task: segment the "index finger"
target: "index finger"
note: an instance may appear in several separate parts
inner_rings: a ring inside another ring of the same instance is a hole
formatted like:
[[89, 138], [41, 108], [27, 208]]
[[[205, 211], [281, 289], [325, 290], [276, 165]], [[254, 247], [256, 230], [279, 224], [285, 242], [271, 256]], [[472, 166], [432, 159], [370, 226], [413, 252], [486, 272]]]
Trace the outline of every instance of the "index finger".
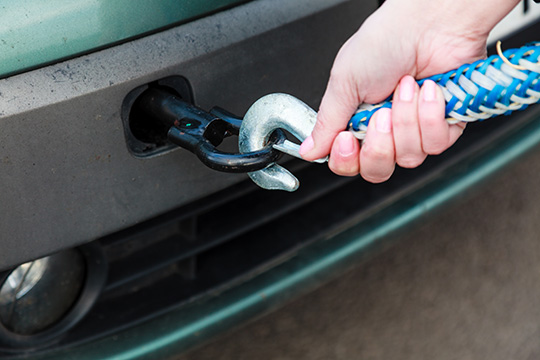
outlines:
[[310, 138], [306, 139], [301, 150], [301, 154], [304, 159], [311, 161], [325, 156], [329, 154], [334, 140], [341, 131], [345, 130], [348, 122], [358, 106], [358, 102], [352, 94], [353, 90], [349, 89], [348, 81], [344, 82], [335, 76], [331, 76], [327, 88], [323, 97], [315, 126]]

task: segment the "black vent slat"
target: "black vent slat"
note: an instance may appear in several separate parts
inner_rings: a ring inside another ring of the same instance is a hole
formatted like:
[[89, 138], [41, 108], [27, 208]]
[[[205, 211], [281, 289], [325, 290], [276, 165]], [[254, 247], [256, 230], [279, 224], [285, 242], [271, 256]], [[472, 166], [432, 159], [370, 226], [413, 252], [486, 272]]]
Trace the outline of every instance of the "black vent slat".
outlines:
[[142, 224], [136, 225], [100, 239], [101, 244], [109, 248], [144, 237], [146, 232], [152, 232], [163, 227], [166, 223], [175, 223], [183, 219], [188, 218], [196, 214], [204, 212], [252, 192], [258, 190], [256, 185], [248, 183], [240, 183], [230, 187], [225, 191], [220, 192], [211, 195], [212, 200], [208, 202], [208, 197], [203, 198], [190, 203], [182, 208], [173, 210], [154, 219], [147, 220]]
[[[239, 198], [235, 202], [220, 206], [208, 206], [203, 209], [213, 208], [212, 210], [204, 213], [197, 219], [199, 231], [195, 232], [195, 239], [189, 241], [180, 233], [172, 233], [164, 240], [156, 242], [151, 246], [140, 249], [137, 253], [130, 254], [129, 258], [124, 261], [120, 259], [110, 267], [108, 289], [112, 289], [144, 276], [163, 267], [205, 251], [251, 230], [261, 226], [334, 190], [351, 181], [353, 178], [338, 177], [323, 168], [312, 167], [301, 171], [302, 179], [314, 178], [318, 181], [306, 181], [303, 189], [295, 194], [279, 193], [269, 198], [264, 192], [250, 193]], [[138, 267], [134, 270], [130, 263], [136, 263]], [[145, 235], [153, 237], [151, 233]], [[213, 226], [204, 226], [211, 223]]]

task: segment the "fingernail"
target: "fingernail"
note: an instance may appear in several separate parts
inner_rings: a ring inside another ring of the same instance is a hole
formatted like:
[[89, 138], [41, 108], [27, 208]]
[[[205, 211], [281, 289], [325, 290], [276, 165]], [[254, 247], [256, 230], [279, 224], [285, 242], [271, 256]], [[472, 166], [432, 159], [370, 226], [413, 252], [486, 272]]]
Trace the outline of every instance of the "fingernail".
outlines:
[[423, 95], [423, 100], [427, 102], [431, 102], [435, 100], [436, 100], [436, 83], [430, 80], [427, 80], [423, 85], [422, 89]]
[[314, 148], [314, 143], [313, 138], [311, 135], [307, 137], [301, 145], [299, 151], [300, 155], [303, 156], [308, 153]]
[[391, 112], [390, 109], [382, 109], [378, 111], [377, 110], [376, 116], [377, 115], [375, 120], [376, 122], [376, 128], [378, 132], [383, 133], [390, 133], [392, 129], [391, 114], [390, 116]]
[[399, 85], [399, 98], [401, 101], [408, 102], [412, 101], [414, 97], [415, 87], [415, 82], [413, 78], [408, 76], [403, 78]]
[[345, 157], [351, 155], [354, 151], [355, 150], [355, 146], [354, 142], [357, 141], [355, 138], [346, 133], [340, 133], [337, 138], [338, 138], [339, 144], [338, 150], [340, 155]]

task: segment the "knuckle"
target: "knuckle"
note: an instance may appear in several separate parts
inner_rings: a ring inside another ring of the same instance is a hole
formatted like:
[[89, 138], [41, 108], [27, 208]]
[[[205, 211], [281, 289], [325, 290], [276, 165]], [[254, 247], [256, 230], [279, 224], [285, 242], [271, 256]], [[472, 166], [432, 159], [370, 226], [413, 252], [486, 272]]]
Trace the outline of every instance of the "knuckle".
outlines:
[[338, 52], [335, 57], [332, 66], [330, 70], [330, 80], [344, 80], [349, 77], [350, 73], [350, 68], [352, 64], [349, 54], [350, 43], [351, 42], [347, 41]]
[[425, 159], [425, 156], [411, 155], [407, 155], [405, 156], [401, 156], [397, 157], [396, 161], [398, 165], [404, 168], [415, 168], [422, 164]]
[[331, 171], [338, 175], [343, 176], [356, 176], [359, 172], [359, 164], [357, 156], [345, 157], [341, 156], [333, 149], [330, 156], [329, 160], [328, 165]]
[[458, 127], [463, 131], [465, 130], [467, 126], [467, 122], [463, 121], [461, 121], [455, 124], [454, 125]]
[[421, 118], [421, 126], [427, 130], [436, 130], [440, 128], [442, 123], [444, 126], [444, 118], [440, 118], [432, 116], [425, 116]]
[[438, 155], [445, 151], [447, 149], [447, 145], [446, 142], [438, 141], [432, 141], [424, 145], [424, 152], [429, 155]]
[[332, 126], [332, 122], [322, 113], [316, 122], [311, 135], [312, 135], [316, 145], [325, 147], [330, 146], [333, 140], [337, 136], [337, 132]]
[[353, 74], [354, 72], [348, 64], [342, 64], [336, 63], [331, 70], [328, 83], [327, 92], [333, 93], [335, 101], [342, 105], [345, 105], [351, 102], [358, 102], [359, 99], [358, 90]]
[[404, 109], [399, 109], [392, 114], [393, 123], [394, 123], [396, 127], [409, 127], [413, 126], [418, 123], [418, 121], [414, 113], [409, 111], [404, 111]]
[[372, 146], [367, 146], [361, 151], [363, 151], [365, 156], [372, 161], [377, 161], [375, 162], [389, 160], [394, 158], [394, 150], [388, 147], [375, 145], [370, 145]]
[[386, 181], [391, 177], [392, 173], [386, 175], [380, 176], [381, 175], [376, 176], [366, 173], [362, 173], [361, 175], [363, 179], [371, 183], [378, 184]]
[[342, 61], [340, 61], [340, 57], [338, 56], [334, 64], [331, 69], [330, 73], [330, 77], [329, 77], [331, 81], [335, 81], [338, 84], [343, 82], [347, 77], [347, 73], [348, 72], [344, 71], [344, 67], [342, 63]]
[[331, 70], [328, 85], [328, 90], [336, 94], [337, 98], [346, 99], [351, 98], [352, 93], [351, 84], [350, 74], [344, 71], [344, 66], [336, 68], [336, 66]]
[[344, 164], [329, 164], [329, 167], [332, 172], [338, 175], [342, 176], [346, 176], [350, 177], [358, 175], [359, 171], [357, 166], [348, 166]]
[[362, 168], [360, 169], [360, 173], [363, 179], [371, 183], [375, 184], [384, 182], [388, 180], [392, 175], [394, 171], [395, 167], [393, 161], [388, 167], [372, 169]]
[[321, 111], [315, 124], [313, 131], [315, 133], [321, 134], [322, 135], [326, 133], [327, 131], [328, 126], [327, 125], [328, 119], [325, 112]]

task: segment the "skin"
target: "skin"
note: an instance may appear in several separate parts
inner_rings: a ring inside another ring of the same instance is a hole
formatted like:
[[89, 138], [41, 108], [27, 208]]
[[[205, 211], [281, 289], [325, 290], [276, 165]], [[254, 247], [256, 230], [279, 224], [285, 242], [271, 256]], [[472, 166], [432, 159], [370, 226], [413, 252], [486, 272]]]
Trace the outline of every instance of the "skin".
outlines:
[[[321, 103], [316, 125], [311, 135], [302, 144], [300, 152], [304, 159], [311, 161], [330, 154], [329, 168], [338, 175], [353, 176], [360, 174], [366, 180], [375, 183], [386, 181], [392, 175], [396, 164], [407, 169], [421, 165], [427, 156], [439, 154], [454, 144], [464, 130], [465, 124], [449, 125], [444, 118], [445, 103], [441, 90], [431, 81], [426, 81], [420, 90], [415, 80], [451, 70], [461, 65], [486, 57], [486, 42], [490, 31], [520, 0], [387, 0], [340, 49], [333, 66], [327, 88]], [[377, 103], [387, 98], [394, 91], [392, 109], [380, 109], [371, 120], [362, 147], [351, 133], [343, 130], [360, 103]]]

